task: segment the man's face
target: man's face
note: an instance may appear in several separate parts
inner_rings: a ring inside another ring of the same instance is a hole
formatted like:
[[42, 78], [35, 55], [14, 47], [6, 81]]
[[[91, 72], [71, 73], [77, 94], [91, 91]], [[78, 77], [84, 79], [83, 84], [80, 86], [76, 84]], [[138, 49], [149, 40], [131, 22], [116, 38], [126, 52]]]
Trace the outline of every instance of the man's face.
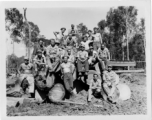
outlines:
[[96, 28], [95, 27], [94, 32], [97, 33], [98, 29]]
[[94, 78], [95, 81], [96, 79], [97, 81], [98, 77], [95, 73]]
[[88, 39], [86, 35], [84, 38], [84, 41], [88, 41], [86, 40]]
[[63, 29], [61, 30], [63, 34], [66, 30], [64, 29]]
[[105, 47], [104, 45], [101, 45], [101, 46], [102, 51]]
[[67, 51], [69, 55], [71, 54], [71, 50], [69, 50]]
[[55, 41], [53, 40], [51, 40], [51, 45], [54, 46], [55, 45]]
[[39, 51], [38, 56], [41, 57], [42, 55], [41, 51], [40, 53]]
[[92, 51], [93, 51], [93, 47], [91, 46], [89, 46], [89, 50]]
[[92, 35], [92, 32], [90, 31], [87, 33], [90, 35]]
[[26, 64], [30, 63], [29, 62], [29, 60], [25, 59], [24, 62]]
[[72, 37], [72, 34], [69, 34], [69, 38], [71, 41]]
[[71, 28], [74, 28], [74, 25], [71, 25]]
[[81, 50], [84, 51], [85, 49], [85, 47], [82, 47]]
[[43, 42], [41, 41], [38, 43], [41, 45], [43, 45]]
[[112, 69], [112, 67], [110, 65], [108, 68], [109, 73]]
[[67, 63], [68, 59], [67, 57], [64, 57], [64, 62]]

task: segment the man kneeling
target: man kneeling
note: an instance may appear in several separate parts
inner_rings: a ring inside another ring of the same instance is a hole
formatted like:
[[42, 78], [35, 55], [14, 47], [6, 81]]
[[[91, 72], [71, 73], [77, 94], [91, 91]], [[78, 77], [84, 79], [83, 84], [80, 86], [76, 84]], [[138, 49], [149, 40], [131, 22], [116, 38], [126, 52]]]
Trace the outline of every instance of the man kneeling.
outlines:
[[[103, 84], [103, 88], [106, 93], [108, 97], [108, 99], [112, 101], [112, 98], [116, 88], [117, 83], [118, 85], [119, 80], [116, 73], [113, 71], [112, 70], [112, 66], [110, 65], [108, 65], [108, 70], [106, 71], [104, 71], [103, 76], [103, 82], [104, 80]], [[115, 102], [114, 100], [113, 102]]]
[[101, 80], [99, 79], [97, 74], [95, 74], [94, 73], [93, 78], [90, 82], [88, 93], [88, 103], [92, 102], [91, 101], [92, 95], [95, 93], [100, 93], [101, 91]]

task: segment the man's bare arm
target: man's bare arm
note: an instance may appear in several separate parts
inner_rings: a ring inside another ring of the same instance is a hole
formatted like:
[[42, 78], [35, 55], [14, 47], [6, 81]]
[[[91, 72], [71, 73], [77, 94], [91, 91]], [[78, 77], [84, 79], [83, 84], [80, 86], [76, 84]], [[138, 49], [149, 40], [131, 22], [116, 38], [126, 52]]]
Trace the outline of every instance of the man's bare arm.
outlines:
[[21, 64], [18, 69], [18, 74], [20, 75], [21, 74], [22, 64]]

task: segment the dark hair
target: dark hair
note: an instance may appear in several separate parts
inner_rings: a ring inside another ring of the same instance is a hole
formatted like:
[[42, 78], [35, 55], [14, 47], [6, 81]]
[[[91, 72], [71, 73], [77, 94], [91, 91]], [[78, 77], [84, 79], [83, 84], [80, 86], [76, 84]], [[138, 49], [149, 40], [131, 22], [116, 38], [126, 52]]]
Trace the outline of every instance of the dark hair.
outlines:
[[99, 28], [95, 27], [94, 26], [94, 30]]

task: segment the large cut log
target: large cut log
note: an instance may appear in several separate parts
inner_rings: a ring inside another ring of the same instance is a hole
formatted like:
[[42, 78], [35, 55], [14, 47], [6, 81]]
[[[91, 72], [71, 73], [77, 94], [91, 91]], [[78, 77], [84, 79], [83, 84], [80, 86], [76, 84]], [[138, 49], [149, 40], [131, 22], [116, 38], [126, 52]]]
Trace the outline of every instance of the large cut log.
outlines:
[[123, 100], [127, 100], [131, 98], [131, 91], [129, 86], [125, 84], [121, 83], [120, 82], [117, 86], [118, 89], [120, 94], [119, 97], [119, 99]]
[[37, 89], [41, 90], [42, 91], [49, 91], [52, 87], [54, 85], [55, 79], [54, 74], [50, 75], [49, 74], [47, 78], [43, 77], [45, 76], [45, 74], [41, 74], [36, 78], [36, 82], [35, 82]]
[[61, 101], [64, 97], [65, 95], [65, 90], [62, 84], [58, 83], [59, 84], [55, 84], [53, 88], [49, 91], [48, 96], [50, 101], [55, 102]]

